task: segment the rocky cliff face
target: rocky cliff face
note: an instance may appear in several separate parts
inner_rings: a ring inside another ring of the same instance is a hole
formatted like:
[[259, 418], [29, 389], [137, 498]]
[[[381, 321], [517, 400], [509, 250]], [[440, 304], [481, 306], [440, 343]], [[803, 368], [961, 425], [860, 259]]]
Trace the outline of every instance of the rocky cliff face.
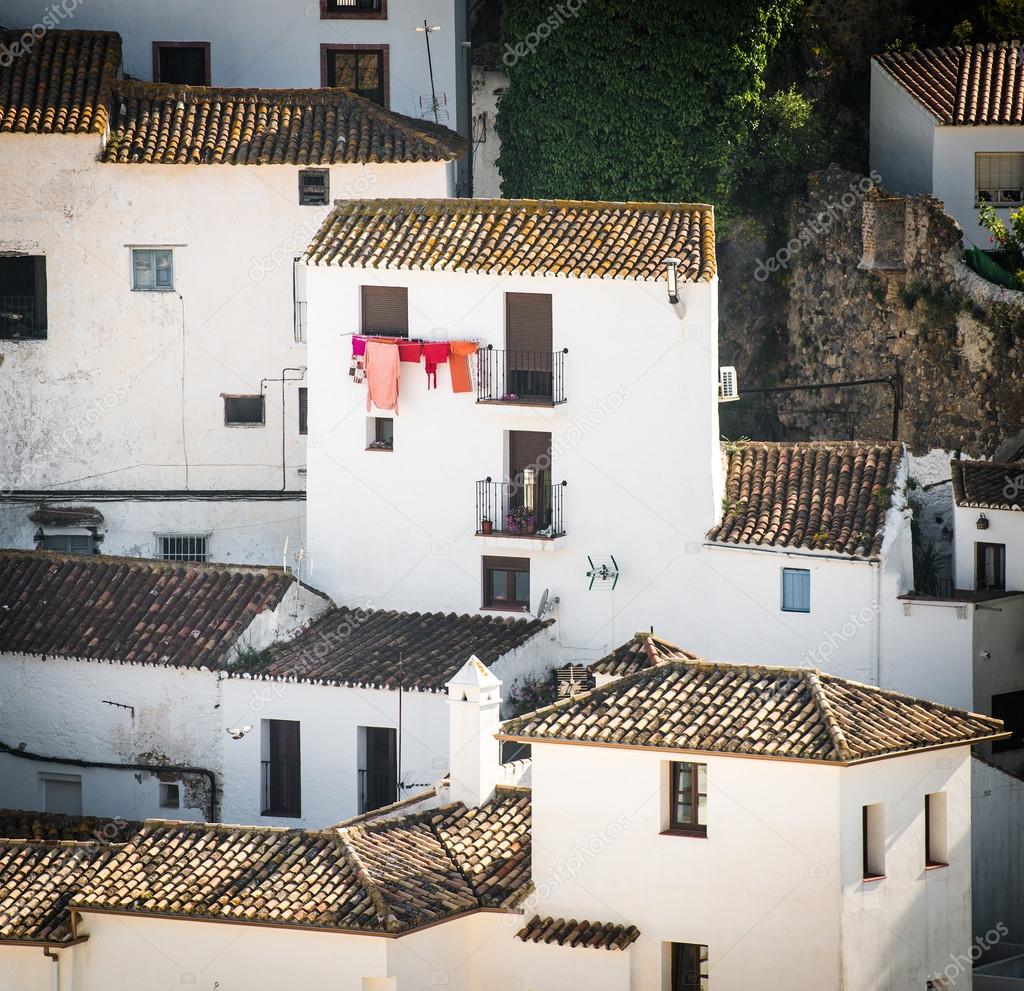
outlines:
[[[721, 248], [721, 361], [738, 367], [741, 392], [759, 386], [830, 383], [893, 378], [900, 403], [898, 437], [918, 452], [934, 448], [960, 449], [974, 456], [1017, 457], [1024, 448], [1024, 294], [1004, 290], [981, 279], [963, 264], [959, 230], [934, 198], [888, 196], [868, 179], [833, 168], [811, 176], [809, 195], [791, 209], [788, 244], [771, 249], [752, 224], [734, 224]], [[754, 396], [722, 409], [723, 434], [767, 439], [891, 438], [894, 396], [889, 384], [881, 384]]]

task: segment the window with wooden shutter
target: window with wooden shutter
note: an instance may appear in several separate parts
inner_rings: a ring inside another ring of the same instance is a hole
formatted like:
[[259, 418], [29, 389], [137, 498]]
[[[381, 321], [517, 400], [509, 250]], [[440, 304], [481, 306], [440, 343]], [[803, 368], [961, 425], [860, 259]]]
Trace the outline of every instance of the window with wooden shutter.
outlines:
[[362, 309], [361, 329], [363, 334], [394, 337], [408, 337], [408, 289], [403, 287], [363, 286], [361, 291]]
[[483, 557], [483, 607], [519, 611], [528, 610], [530, 603], [530, 560], [526, 558], [502, 557]]
[[531, 431], [509, 431], [509, 510], [512, 515], [525, 514], [537, 530], [544, 530], [552, 523], [551, 432]]
[[553, 354], [552, 299], [550, 294], [528, 293], [506, 293], [506, 373], [509, 392], [524, 400], [533, 398], [550, 399], [553, 391]]
[[300, 722], [291, 720], [263, 720], [263, 746], [264, 758], [262, 762], [263, 780], [262, 814], [281, 817], [296, 818], [301, 816]]
[[298, 387], [298, 433], [303, 436], [308, 434], [308, 387]]

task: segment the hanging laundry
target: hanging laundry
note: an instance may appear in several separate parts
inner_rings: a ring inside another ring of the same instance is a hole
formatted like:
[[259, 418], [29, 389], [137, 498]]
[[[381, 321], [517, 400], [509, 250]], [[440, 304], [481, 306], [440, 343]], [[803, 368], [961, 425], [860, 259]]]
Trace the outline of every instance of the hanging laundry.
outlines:
[[393, 410], [398, 414], [399, 388], [399, 348], [393, 343], [385, 343], [371, 339], [367, 344], [365, 359], [367, 390], [366, 408], [369, 413], [372, 404], [383, 410]]
[[433, 388], [437, 389], [437, 365], [449, 361], [449, 342], [427, 342], [422, 345], [423, 357], [424, 357], [429, 390], [432, 380]]
[[478, 352], [476, 342], [460, 341], [450, 341], [451, 357], [450, 364], [453, 393], [464, 393], [473, 391], [473, 384], [471, 376], [469, 359]]
[[365, 353], [367, 338], [360, 335], [352, 335], [352, 354], [355, 356], [363, 356]]
[[350, 380], [353, 384], [362, 384], [366, 380], [365, 369], [365, 357], [353, 354], [350, 361], [350, 365], [348, 373]]
[[423, 347], [422, 343], [418, 341], [414, 342], [403, 341], [399, 341], [398, 348], [401, 362], [419, 363], [422, 357]]

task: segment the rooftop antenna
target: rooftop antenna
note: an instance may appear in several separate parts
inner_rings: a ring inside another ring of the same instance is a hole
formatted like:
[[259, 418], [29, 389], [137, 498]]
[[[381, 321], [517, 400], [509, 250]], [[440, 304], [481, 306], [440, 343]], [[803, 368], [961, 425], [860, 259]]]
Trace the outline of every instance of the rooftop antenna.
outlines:
[[429, 38], [431, 33], [442, 30], [440, 25], [429, 25], [428, 21], [424, 19], [422, 26], [417, 26], [416, 31], [424, 33], [425, 39], [428, 62], [428, 67], [431, 90], [431, 105], [435, 123], [440, 123], [438, 111], [438, 105], [435, 87]]

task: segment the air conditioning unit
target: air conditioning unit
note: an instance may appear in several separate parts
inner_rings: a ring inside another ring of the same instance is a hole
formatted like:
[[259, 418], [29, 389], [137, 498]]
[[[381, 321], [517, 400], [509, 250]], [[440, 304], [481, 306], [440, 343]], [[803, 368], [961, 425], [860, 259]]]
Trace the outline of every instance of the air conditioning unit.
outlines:
[[735, 401], [740, 399], [736, 370], [734, 366], [720, 366], [719, 371], [718, 396], [719, 402], [728, 402]]

